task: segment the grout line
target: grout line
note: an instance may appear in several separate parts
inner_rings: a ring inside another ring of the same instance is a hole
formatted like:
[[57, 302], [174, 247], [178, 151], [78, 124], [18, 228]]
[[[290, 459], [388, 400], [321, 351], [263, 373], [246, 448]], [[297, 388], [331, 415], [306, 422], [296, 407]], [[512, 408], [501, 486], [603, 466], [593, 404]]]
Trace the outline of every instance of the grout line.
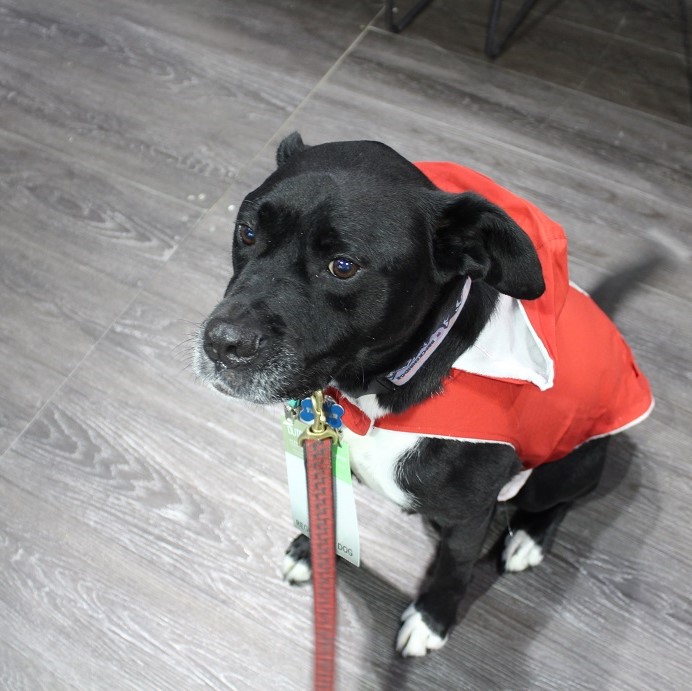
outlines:
[[[568, 88], [580, 94], [586, 94], [598, 98], [603, 98], [589, 93], [583, 89], [584, 86], [592, 76], [595, 73], [602, 67], [601, 61], [608, 52], [613, 44], [615, 36], [611, 33], [608, 39], [599, 54], [597, 59], [594, 60], [586, 72], [576, 84]], [[564, 103], [560, 103], [553, 108], [543, 121], [542, 125], [547, 125], [554, 121], [555, 116], [564, 109]], [[621, 17], [616, 32], [625, 22], [625, 18]], [[600, 32], [605, 34], [607, 32]]]
[[[179, 242], [164, 264], [160, 268], [142, 287], [144, 291], [148, 285], [153, 283], [160, 270], [168, 264], [197, 229], [202, 226], [207, 218], [217, 213], [224, 215], [225, 211], [221, 208], [225, 203], [224, 199], [235, 182], [243, 176], [247, 170], [251, 169], [278, 135], [297, 115], [311, 98], [341, 65], [349, 55], [357, 46], [382, 13], [384, 9], [380, 9], [376, 14], [367, 24], [363, 26], [362, 30], [345, 50], [302, 99], [287, 118], [283, 121], [254, 155], [241, 164], [233, 175], [230, 183], [225, 188], [213, 204], [206, 208], [191, 228]], [[106, 329], [110, 330], [117, 319]]]
[[309, 101], [330, 78], [359, 44], [382, 14], [383, 10], [379, 10], [376, 14], [364, 27], [352, 42], [302, 99], [294, 109], [269, 137], [256, 153], [239, 166], [238, 170], [233, 175], [231, 181], [212, 205], [208, 207], [192, 228], [178, 244], [167, 261], [170, 261], [179, 249], [205, 220], [208, 216], [218, 213], [225, 214], [225, 210], [221, 207], [225, 204], [225, 198], [234, 183], [244, 175], [247, 170], [251, 169], [281, 132], [292, 122]]
[[[44, 402], [16, 436], [5, 450], [0, 457], [0, 462], [13, 451], [15, 447], [27, 431], [57, 396], [91, 354], [105, 338], [115, 325], [139, 298], [145, 287], [139, 287], [132, 298], [104, 330], [60, 383], [46, 398]], [[158, 275], [163, 268], [168, 264], [165, 261], [155, 272], [154, 277]]]
[[[287, 129], [289, 124], [296, 118], [312, 98], [341, 66], [348, 57], [360, 43], [384, 10], [380, 9], [368, 23], [364, 25], [361, 31], [345, 50], [303, 98], [290, 114], [279, 126], [254, 156], [240, 167], [236, 175], [236, 180], [264, 154], [266, 150], [283, 130]], [[219, 204], [230, 188], [229, 186], [211, 208], [212, 210]]]
[[[179, 249], [195, 230], [207, 217], [211, 213], [212, 207], [205, 209], [187, 204], [202, 213], [197, 220], [182, 237], [167, 259], [158, 266], [155, 270], [136, 290], [133, 296], [104, 329], [99, 336], [55, 389], [47, 396], [45, 401], [18, 433], [5, 450], [0, 455], [0, 462], [6, 458], [28, 430], [72, 378], [78, 370], [111, 331], [116, 323], [129, 311], [132, 306], [155, 280], [162, 271], [166, 268], [173, 257], [177, 254]], [[161, 193], [167, 199], [174, 198]]]
[[380, 9], [376, 14], [362, 29], [361, 31], [351, 43], [301, 100], [291, 113], [277, 128], [254, 155], [241, 164], [233, 175], [231, 180], [213, 204], [208, 207], [193, 226], [189, 233], [180, 241], [168, 259], [166, 263], [172, 259], [184, 243], [195, 233], [196, 229], [203, 224], [207, 217], [217, 213], [224, 215], [225, 211], [221, 207], [226, 203], [224, 199], [235, 182], [243, 176], [247, 170], [251, 169], [278, 135], [296, 116], [313, 96], [341, 65], [352, 51], [354, 50], [382, 13], [384, 9]]
[[626, 20], [624, 16], [622, 16], [614, 32], [612, 32], [597, 58], [593, 62], [590, 68], [580, 81], [576, 87], [576, 89], [582, 92], [583, 87], [596, 71], [603, 68], [602, 61], [605, 56], [613, 45], [618, 37], [618, 33], [625, 24]]

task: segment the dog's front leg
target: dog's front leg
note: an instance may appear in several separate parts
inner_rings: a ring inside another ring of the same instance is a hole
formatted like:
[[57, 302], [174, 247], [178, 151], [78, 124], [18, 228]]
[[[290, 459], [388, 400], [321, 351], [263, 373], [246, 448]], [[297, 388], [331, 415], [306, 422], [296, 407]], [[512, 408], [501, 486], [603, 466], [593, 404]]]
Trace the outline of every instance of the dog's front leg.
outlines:
[[485, 516], [454, 523], [441, 524], [437, 521], [429, 521], [440, 537], [436, 553], [429, 567], [419, 595], [415, 601], [404, 611], [396, 642], [396, 649], [404, 657], [425, 655], [432, 650], [439, 649], [446, 643], [449, 633], [457, 622], [457, 612], [470, 580], [474, 565], [478, 558], [492, 515], [492, 507]]

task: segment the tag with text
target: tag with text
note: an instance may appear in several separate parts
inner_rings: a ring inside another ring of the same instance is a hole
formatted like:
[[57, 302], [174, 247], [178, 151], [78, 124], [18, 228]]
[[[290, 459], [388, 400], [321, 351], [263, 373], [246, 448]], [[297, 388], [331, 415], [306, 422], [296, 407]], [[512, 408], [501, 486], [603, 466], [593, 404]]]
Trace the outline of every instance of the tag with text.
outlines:
[[[336, 535], [336, 554], [344, 558], [356, 566], [360, 566], [360, 549], [355, 500], [353, 489], [348, 447], [343, 441], [335, 447], [332, 462], [332, 471], [334, 487]], [[309, 538], [309, 522], [306, 473], [302, 447], [298, 442], [298, 438], [307, 426], [300, 421], [289, 417], [282, 422], [291, 508], [294, 526]]]

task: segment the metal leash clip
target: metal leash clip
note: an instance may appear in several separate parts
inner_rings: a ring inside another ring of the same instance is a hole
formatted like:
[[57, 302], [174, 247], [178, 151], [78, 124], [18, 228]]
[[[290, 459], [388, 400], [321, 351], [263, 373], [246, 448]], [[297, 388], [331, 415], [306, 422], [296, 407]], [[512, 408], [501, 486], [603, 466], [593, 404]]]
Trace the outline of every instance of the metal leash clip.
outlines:
[[313, 392], [309, 400], [310, 404], [307, 403], [307, 399], [302, 403], [303, 409], [300, 418], [307, 423], [312, 416], [312, 423], [304, 431], [298, 439], [299, 444], [303, 445], [306, 440], [316, 440], [331, 439], [333, 444], [339, 443], [339, 434], [337, 430], [328, 423], [324, 403], [324, 392], [320, 390]]

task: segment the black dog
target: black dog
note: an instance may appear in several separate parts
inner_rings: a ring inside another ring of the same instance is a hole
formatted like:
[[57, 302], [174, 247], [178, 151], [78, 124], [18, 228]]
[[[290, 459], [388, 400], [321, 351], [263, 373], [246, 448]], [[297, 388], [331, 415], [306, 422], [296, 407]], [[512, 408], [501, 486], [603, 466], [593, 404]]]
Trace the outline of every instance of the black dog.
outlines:
[[[520, 571], [541, 562], [559, 524], [574, 501], [596, 488], [603, 468], [609, 435], [645, 418], [652, 404], [646, 383], [611, 323], [586, 295], [568, 286], [563, 231], [539, 211], [475, 173], [466, 171], [474, 185], [462, 192], [442, 191], [425, 174], [386, 146], [373, 142], [346, 142], [307, 147], [295, 133], [279, 144], [276, 172], [242, 202], [236, 224], [232, 277], [224, 297], [200, 330], [195, 366], [200, 377], [225, 394], [264, 404], [303, 396], [328, 385], [347, 407], [345, 441], [350, 444], [353, 472], [359, 479], [407, 509], [421, 514], [440, 536], [437, 552], [417, 599], [404, 613], [396, 647], [404, 655], [423, 655], [446, 642], [499, 499], [512, 501], [517, 509], [502, 557], [504, 571]], [[573, 379], [583, 399], [579, 413], [567, 411], [571, 388], [556, 405], [542, 404], [566, 383], [566, 358], [578, 359], [577, 368], [594, 363], [609, 348], [616, 350], [617, 363], [594, 366], [592, 381], [581, 372]], [[290, 582], [310, 579], [309, 540], [299, 535], [287, 552], [283, 571]], [[499, 207], [485, 196], [485, 189], [508, 201]], [[528, 230], [527, 225], [542, 225], [540, 242]], [[367, 415], [364, 429], [355, 430], [359, 410]], [[442, 188], [451, 169], [438, 169]], [[599, 386], [607, 389], [608, 405], [603, 404]], [[457, 399], [444, 398], [456, 386]], [[573, 318], [582, 309], [588, 317]]]

